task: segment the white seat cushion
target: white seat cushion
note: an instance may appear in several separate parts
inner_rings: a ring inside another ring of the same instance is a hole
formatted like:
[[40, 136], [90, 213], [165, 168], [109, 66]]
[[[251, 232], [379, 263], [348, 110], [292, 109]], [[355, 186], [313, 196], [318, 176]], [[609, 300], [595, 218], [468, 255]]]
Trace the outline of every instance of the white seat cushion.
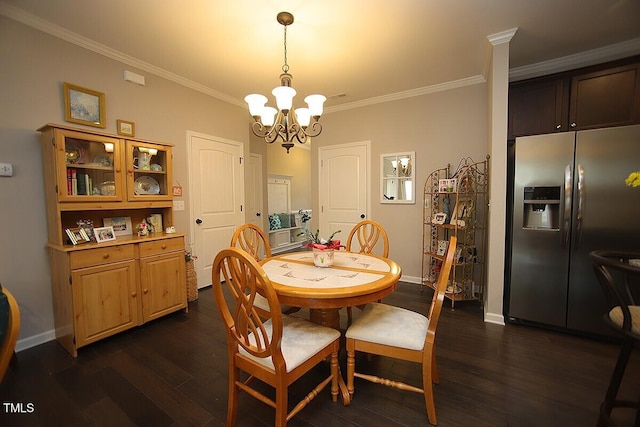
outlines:
[[[254, 305], [259, 308], [265, 311], [269, 312], [270, 310], [268, 302], [268, 300], [260, 294], [256, 293], [256, 296], [254, 301]], [[284, 313], [289, 312], [289, 311], [295, 309], [293, 308], [295, 307], [282, 304], [280, 306], [280, 311]]]
[[[630, 313], [632, 321], [631, 328], [631, 332], [637, 335], [640, 335], [640, 306], [635, 306], [631, 305], [628, 306]], [[615, 306], [609, 313], [609, 317], [614, 324], [622, 329], [624, 317], [622, 310], [619, 306]]]
[[428, 321], [427, 317], [418, 313], [398, 307], [380, 303], [370, 303], [365, 306], [361, 316], [357, 318], [347, 330], [346, 337], [358, 340], [382, 344], [402, 348], [417, 350], [423, 349], [428, 326]]
[[[303, 363], [339, 337], [340, 333], [337, 330], [319, 325], [303, 319], [291, 317], [283, 315], [283, 335], [281, 343], [281, 350], [285, 361], [287, 372], [291, 371]], [[240, 346], [240, 353], [245, 356], [254, 360], [259, 363], [274, 370], [274, 366], [271, 357], [265, 358], [259, 358], [251, 355]], [[272, 324], [270, 319], [264, 325], [268, 336], [272, 337]], [[251, 335], [250, 342], [255, 343], [255, 339]]]

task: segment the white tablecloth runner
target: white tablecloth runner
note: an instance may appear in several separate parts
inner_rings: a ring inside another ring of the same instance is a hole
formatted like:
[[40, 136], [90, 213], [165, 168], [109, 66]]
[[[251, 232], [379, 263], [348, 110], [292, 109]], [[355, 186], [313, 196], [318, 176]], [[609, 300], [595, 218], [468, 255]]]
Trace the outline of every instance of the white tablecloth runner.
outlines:
[[[281, 259], [268, 261], [263, 265], [263, 269], [271, 280], [280, 284], [293, 287], [340, 288], [357, 286], [373, 282], [383, 277], [390, 269], [387, 263], [377, 258], [365, 255], [336, 251], [334, 255], [334, 268], [321, 268], [310, 265], [287, 261], [308, 261], [313, 263], [313, 256], [311, 252], [297, 252], [280, 257]], [[352, 271], [340, 268], [344, 267], [372, 271], [366, 272]]]

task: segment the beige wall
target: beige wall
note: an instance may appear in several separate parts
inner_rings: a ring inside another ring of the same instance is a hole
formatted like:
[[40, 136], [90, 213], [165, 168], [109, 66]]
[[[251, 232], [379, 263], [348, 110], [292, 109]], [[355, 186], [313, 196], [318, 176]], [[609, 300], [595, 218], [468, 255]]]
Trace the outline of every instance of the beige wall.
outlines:
[[[0, 220], [3, 225], [3, 243], [0, 247], [0, 281], [11, 289], [20, 302], [23, 322], [18, 349], [53, 339], [53, 321], [48, 258], [46, 252], [46, 220], [39, 134], [36, 129], [48, 122], [63, 123], [62, 81], [66, 81], [106, 93], [107, 132], [115, 133], [116, 118], [135, 121], [137, 137], [175, 143], [174, 169], [176, 181], [183, 185], [187, 211], [175, 213], [178, 230], [187, 233], [189, 229], [189, 203], [186, 134], [189, 130], [245, 143], [245, 151], [262, 154], [264, 175], [271, 173], [293, 176], [293, 209], [312, 207], [317, 212], [318, 146], [365, 141], [371, 141], [372, 218], [381, 222], [389, 231], [392, 257], [402, 265], [405, 280], [418, 281], [421, 267], [422, 223], [422, 187], [429, 172], [448, 163], [454, 167], [466, 155], [481, 161], [487, 155], [487, 84], [482, 84], [325, 115], [322, 119], [324, 132], [313, 140], [310, 151], [295, 146], [288, 156], [278, 143], [270, 146], [248, 132], [249, 117], [246, 110], [135, 69], [4, 18], [0, 16], [0, 41], [2, 96], [0, 100], [0, 162], [13, 163], [15, 170], [14, 178], [0, 178]], [[398, 151], [416, 151], [416, 205], [380, 205], [379, 154]], [[146, 76], [146, 87], [140, 87], [124, 81], [121, 72], [126, 68]], [[263, 212], [267, 212], [266, 184], [265, 180]]]
[[[19, 349], [53, 338], [53, 319], [48, 258], [45, 249], [47, 235], [41, 153], [38, 128], [49, 122], [64, 123], [62, 81], [68, 82], [106, 93], [106, 132], [116, 133], [116, 118], [136, 122], [136, 137], [174, 143], [174, 179], [184, 187], [187, 210], [175, 214], [178, 231], [189, 232], [187, 151], [185, 143], [187, 129], [245, 143], [247, 152], [249, 140], [248, 119], [246, 110], [149, 74], [134, 69], [0, 16], [0, 94], [0, 162], [13, 163], [14, 177], [0, 179], [0, 222], [2, 226], [2, 243], [0, 247], [0, 281], [13, 292], [21, 306], [22, 316]], [[124, 81], [122, 77], [124, 68], [146, 75], [146, 86], [142, 87]]]
[[[427, 175], [435, 169], [451, 164], [454, 169], [462, 158], [469, 157], [479, 161], [484, 159], [487, 154], [487, 93], [486, 84], [478, 84], [462, 88], [326, 115], [322, 119], [323, 133], [314, 140], [312, 151], [312, 184], [315, 189], [318, 185], [318, 147], [351, 142], [371, 141], [371, 211], [368, 217], [380, 222], [388, 232], [390, 240], [390, 256], [403, 267], [403, 280], [418, 282], [421, 274], [423, 188]], [[409, 205], [380, 204], [380, 157], [382, 153], [416, 151], [416, 204]], [[313, 206], [314, 212], [319, 212], [317, 196]]]

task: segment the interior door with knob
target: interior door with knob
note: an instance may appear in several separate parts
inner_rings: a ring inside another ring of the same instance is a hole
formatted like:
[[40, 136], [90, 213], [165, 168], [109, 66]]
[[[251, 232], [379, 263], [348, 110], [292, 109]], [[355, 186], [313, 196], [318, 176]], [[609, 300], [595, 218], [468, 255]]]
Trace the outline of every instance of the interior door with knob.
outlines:
[[190, 144], [190, 178], [189, 189], [191, 197], [191, 235], [193, 239], [193, 251], [196, 256], [195, 266], [199, 288], [212, 284], [211, 269], [214, 258], [221, 249], [228, 247], [234, 230], [245, 222], [244, 201], [244, 173], [243, 144], [215, 137], [189, 132], [188, 137]]
[[263, 191], [262, 160], [262, 155], [258, 154], [250, 154], [247, 164], [246, 176], [248, 184], [245, 195], [246, 201], [246, 222], [256, 225], [264, 231], [265, 230], [263, 221], [266, 216], [262, 214], [264, 207]]
[[370, 141], [357, 143], [337, 145], [319, 148], [319, 195], [320, 207], [319, 220], [321, 235], [327, 237], [336, 230], [342, 230], [337, 238], [341, 240], [346, 239], [352, 227], [363, 219], [367, 219], [370, 211]]

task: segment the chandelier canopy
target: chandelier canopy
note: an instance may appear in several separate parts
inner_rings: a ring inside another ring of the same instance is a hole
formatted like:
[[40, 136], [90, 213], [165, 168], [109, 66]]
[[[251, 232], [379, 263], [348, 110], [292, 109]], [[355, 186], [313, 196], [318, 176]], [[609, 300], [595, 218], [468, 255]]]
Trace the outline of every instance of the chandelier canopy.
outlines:
[[319, 121], [323, 111], [323, 104], [326, 100], [325, 96], [317, 94], [307, 96], [304, 100], [309, 108], [293, 108], [293, 98], [297, 92], [291, 85], [293, 77], [289, 72], [289, 67], [287, 61], [287, 27], [295, 21], [293, 15], [288, 12], [279, 12], [276, 19], [284, 28], [284, 63], [282, 67], [283, 72], [280, 76], [281, 85], [273, 89], [272, 93], [276, 99], [277, 109], [264, 104], [269, 100], [263, 94], [249, 94], [244, 99], [249, 106], [250, 113], [253, 118], [252, 131], [256, 136], [264, 138], [267, 143], [272, 143], [281, 138], [283, 147], [288, 151], [294, 146], [294, 139], [302, 144], [321, 133], [322, 127]]

